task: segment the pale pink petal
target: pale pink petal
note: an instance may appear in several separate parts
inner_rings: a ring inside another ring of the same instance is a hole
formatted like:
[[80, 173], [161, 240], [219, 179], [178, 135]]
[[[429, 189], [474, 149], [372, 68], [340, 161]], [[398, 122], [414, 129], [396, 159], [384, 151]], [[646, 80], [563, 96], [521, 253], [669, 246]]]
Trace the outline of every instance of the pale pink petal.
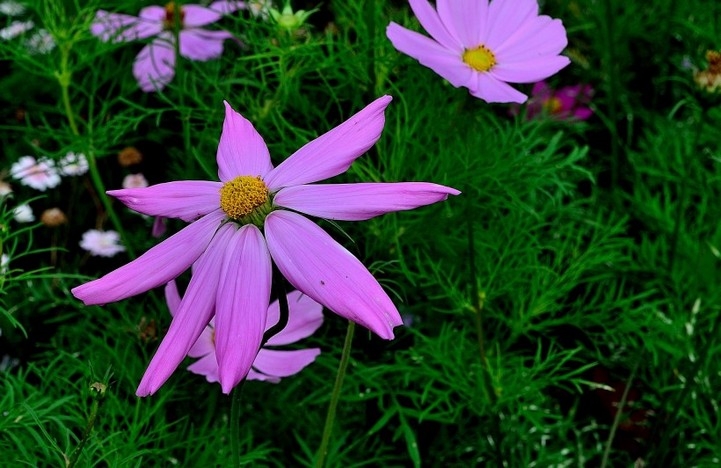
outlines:
[[181, 7], [184, 14], [183, 23], [183, 27], [190, 28], [207, 25], [218, 21], [222, 16], [221, 12], [200, 5], [188, 4]]
[[278, 383], [282, 380], [278, 377], [270, 376], [254, 371], [255, 370], [251, 369], [246, 377], [246, 380], [254, 380], [267, 382], [272, 383]]
[[282, 210], [275, 210], [265, 219], [265, 232], [271, 256], [281, 272], [293, 286], [336, 313], [368, 328], [384, 339], [393, 339], [393, 327], [403, 324], [400, 316], [392, 302], [380, 285], [361, 262], [314, 223], [298, 214]]
[[225, 101], [225, 117], [217, 151], [218, 174], [221, 181], [226, 182], [243, 175], [263, 177], [273, 169], [268, 149], [263, 139], [250, 122], [231, 108], [230, 104]]
[[135, 260], [107, 274], [101, 278], [84, 284], [73, 289], [72, 293], [87, 305], [104, 304], [117, 301], [141, 293], [166, 283], [178, 276], [197, 260], [209, 244], [225, 215], [220, 209], [198, 220], [149, 250]]
[[179, 294], [175, 280], [172, 280], [166, 284], [164, 291], [166, 300], [171, 316], [174, 316], [179, 307], [181, 300], [180, 294]]
[[160, 23], [162, 26], [166, 18], [166, 8], [159, 6], [147, 6], [149, 7], [142, 8], [139, 13], [139, 17], [149, 21]]
[[448, 49], [453, 51], [462, 52], [464, 47], [461, 41], [446, 29], [446, 27], [441, 21], [436, 10], [430, 4], [427, 0], [410, 0], [410, 6], [421, 25], [435, 40]]
[[525, 60], [557, 55], [567, 46], [567, 38], [565, 30], [561, 21], [547, 16], [541, 16], [528, 21], [497, 48], [493, 49], [498, 63], [503, 64], [507, 62], [517, 62]]
[[488, 9], [488, 4], [487, 0], [438, 0], [436, 3], [440, 19], [449, 31], [453, 33], [460, 39], [461, 43], [464, 48], [474, 48], [480, 45], [485, 34], [486, 25], [484, 23]]
[[175, 52], [173, 44], [173, 35], [166, 31], [149, 44], [142, 48], [135, 60], [133, 67], [133, 73], [142, 91], [147, 92], [158, 91], [165, 87], [173, 79], [175, 72]]
[[192, 221], [220, 207], [220, 190], [222, 186], [221, 182], [205, 181], [174, 181], [141, 188], [110, 190], [107, 194], [117, 198], [129, 208], [143, 214], [150, 216], [159, 216], [173, 218], [179, 218], [187, 222]]
[[95, 18], [90, 28], [92, 34], [103, 41], [125, 42], [135, 40], [147, 38], [158, 34], [163, 31], [163, 26], [162, 22], [150, 21], [140, 18], [124, 14], [112, 13], [103, 10], [99, 10], [96, 14]]
[[[321, 326], [323, 321], [322, 306], [313, 300], [308, 296], [296, 290], [287, 294], [288, 305], [289, 309], [288, 323], [282, 330], [267, 341], [266, 345], [274, 346], [290, 344], [307, 337], [311, 335]], [[269, 307], [266, 325], [266, 330], [277, 324], [280, 318], [279, 301], [275, 300]]]
[[208, 31], [200, 29], [187, 29], [180, 31], [180, 54], [187, 59], [198, 61], [205, 61], [219, 57], [223, 51], [224, 40], [233, 36], [225, 31]]
[[187, 367], [189, 371], [199, 375], [205, 376], [207, 381], [210, 383], [219, 382], [218, 370], [218, 366], [215, 353], [211, 353], [203, 356], [198, 360]]
[[493, 0], [490, 4], [488, 15], [486, 45], [495, 52], [496, 48], [517, 31], [528, 20], [538, 16], [538, 0]]
[[472, 95], [481, 99], [489, 103], [515, 103], [522, 104], [529, 98], [525, 95], [504, 82], [493, 77], [491, 73], [477, 73], [477, 83], [474, 87], [470, 89]]
[[354, 221], [364, 220], [390, 212], [407, 210], [444, 200], [450, 195], [459, 195], [459, 191], [451, 188], [431, 183], [419, 182], [402, 182], [398, 183], [365, 183], [308, 185], [288, 187], [278, 192], [274, 199], [275, 205], [302, 212], [310, 215], [328, 219]]
[[212, 354], [213, 356], [213, 361], [216, 361], [215, 353], [214, 330], [213, 321], [211, 320], [210, 324], [206, 327], [188, 352], [188, 357], [200, 358]]
[[210, 4], [208, 8], [214, 11], [220, 12], [225, 15], [232, 13], [240, 9], [246, 9], [246, 3], [242, 1], [236, 0], [219, 0]]
[[215, 322], [217, 360], [219, 367], [219, 379], [223, 393], [228, 394], [246, 375], [250, 369], [261, 346], [267, 318], [267, 311], [270, 300], [271, 276], [272, 269], [270, 256], [261, 232], [253, 224], [242, 226], [234, 235], [224, 256], [217, 296], [217, 308]]
[[158, 238], [165, 234], [167, 228], [165, 222], [166, 218], [158, 216], [154, 218], [153, 224], [151, 230], [151, 236]]
[[379, 98], [338, 126], [306, 144], [289, 157], [269, 173], [264, 179], [269, 189], [274, 191], [287, 186], [305, 184], [332, 177], [344, 172], [349, 168], [353, 161], [371, 148], [380, 137], [385, 123], [384, 110], [392, 100], [391, 96], [386, 95]]
[[429, 68], [447, 80], [455, 87], [468, 86], [474, 72], [471, 68], [462, 61], [462, 51], [456, 52], [449, 50], [432, 40], [422, 35], [404, 28], [392, 21], [387, 28], [386, 35], [396, 49], [417, 60], [423, 65]]
[[320, 348], [312, 348], [308, 349], [294, 350], [289, 351], [262, 349], [258, 354], [253, 366], [258, 371], [269, 376], [278, 377], [287, 377], [296, 374], [313, 362], [320, 353]]
[[489, 74], [502, 81], [513, 83], [531, 83], [548, 77], [556, 73], [571, 62], [566, 56], [558, 56], [547, 56], [535, 59], [529, 59], [522, 62], [508, 63], [500, 63], [491, 70]]
[[151, 361], [136, 391], [137, 396], [147, 396], [156, 392], [172, 374], [202, 333], [211, 318], [215, 304], [215, 293], [218, 288], [221, 267], [229, 240], [234, 230], [232, 226], [226, 225], [221, 228], [207, 249], [194, 265], [194, 273], [182, 300], [166, 334]]

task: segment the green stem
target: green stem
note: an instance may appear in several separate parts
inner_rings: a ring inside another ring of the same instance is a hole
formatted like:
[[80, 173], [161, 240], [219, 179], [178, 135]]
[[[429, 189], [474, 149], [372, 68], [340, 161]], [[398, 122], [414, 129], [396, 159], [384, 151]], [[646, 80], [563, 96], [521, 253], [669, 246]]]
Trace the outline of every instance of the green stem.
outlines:
[[244, 381], [242, 381], [232, 390], [232, 397], [230, 422], [231, 467], [237, 467], [241, 466], [240, 459], [240, 415], [241, 397]]
[[323, 468], [328, 451], [328, 447], [335, 419], [337, 407], [340, 397], [343, 382], [346, 372], [351, 350], [355, 326], [354, 322], [349, 321], [346, 336], [336, 377], [326, 418], [321, 443], [316, 461], [314, 465], [315, 468]]
[[613, 422], [611, 428], [601, 462], [600, 468], [604, 468], [607, 466], [613, 442], [615, 435], [624, 415], [623, 411], [627, 400], [630, 389], [641, 361], [641, 356], [639, 356], [630, 375], [625, 384], [625, 387], [617, 407], [617, 411]]
[[78, 445], [72, 454], [69, 460], [66, 464], [66, 468], [73, 468], [77, 464], [80, 455], [88, 439], [94, 425], [95, 419], [96, 419], [100, 403], [99, 399], [92, 402], [92, 404], [89, 418], [81, 439]]

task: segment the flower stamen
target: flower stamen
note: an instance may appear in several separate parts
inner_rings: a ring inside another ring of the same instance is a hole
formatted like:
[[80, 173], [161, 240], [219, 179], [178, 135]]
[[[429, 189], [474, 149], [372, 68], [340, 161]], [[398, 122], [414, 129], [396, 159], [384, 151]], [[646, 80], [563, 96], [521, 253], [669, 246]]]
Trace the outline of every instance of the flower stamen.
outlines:
[[496, 65], [495, 55], [488, 48], [483, 45], [481, 45], [473, 49], [466, 49], [463, 54], [462, 58], [465, 63], [475, 70], [482, 72], [487, 72]]
[[220, 207], [230, 218], [243, 224], [252, 223], [257, 225], [261, 225], [264, 218], [272, 209], [269, 197], [269, 192], [267, 187], [260, 177], [246, 176], [239, 176], [224, 184], [220, 191]]

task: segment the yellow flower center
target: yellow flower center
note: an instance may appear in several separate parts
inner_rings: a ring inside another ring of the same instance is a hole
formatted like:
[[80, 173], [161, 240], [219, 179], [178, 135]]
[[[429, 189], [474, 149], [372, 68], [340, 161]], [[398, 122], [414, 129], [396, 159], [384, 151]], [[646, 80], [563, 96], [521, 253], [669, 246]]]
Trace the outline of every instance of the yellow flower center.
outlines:
[[494, 54], [489, 49], [482, 45], [473, 49], [468, 49], [464, 51], [462, 58], [464, 62], [474, 69], [481, 72], [487, 72], [496, 65], [496, 60]]
[[220, 191], [220, 207], [230, 218], [243, 224], [252, 223], [257, 225], [261, 225], [264, 218], [272, 209], [269, 197], [269, 193], [267, 187], [260, 177], [246, 176], [239, 176], [224, 184]]
[[175, 21], [176, 9], [179, 15], [179, 21], [182, 28], [184, 19], [185, 13], [182, 7], [176, 7], [175, 2], [171, 1], [165, 5], [165, 12], [164, 27], [167, 29], [173, 29], [175, 26]]
[[563, 105], [560, 99], [556, 97], [550, 97], [543, 103], [543, 107], [545, 111], [549, 114], [555, 114], [559, 113], [562, 109]]

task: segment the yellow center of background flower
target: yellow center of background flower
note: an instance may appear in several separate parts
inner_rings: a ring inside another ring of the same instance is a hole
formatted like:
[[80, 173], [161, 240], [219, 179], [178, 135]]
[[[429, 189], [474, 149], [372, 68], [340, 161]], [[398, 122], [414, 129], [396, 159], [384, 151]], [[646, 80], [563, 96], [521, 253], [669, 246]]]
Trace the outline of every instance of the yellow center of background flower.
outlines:
[[550, 114], [555, 114], [561, 111], [563, 107], [562, 103], [560, 99], [556, 97], [550, 97], [543, 103], [543, 107], [546, 112]]
[[269, 193], [267, 187], [260, 177], [246, 176], [240, 176], [224, 184], [220, 191], [220, 207], [231, 219], [238, 220], [249, 215], [257, 208], [267, 203], [269, 199]]
[[171, 1], [165, 5], [165, 12], [164, 27], [167, 29], [173, 29], [175, 25], [175, 19], [176, 9], [178, 12], [180, 25], [182, 26], [183, 24], [185, 13], [181, 7], [176, 7], [175, 2]]
[[495, 56], [489, 49], [482, 45], [473, 49], [467, 49], [463, 54], [462, 58], [464, 62], [474, 69], [481, 72], [485, 72], [491, 69], [496, 63]]

